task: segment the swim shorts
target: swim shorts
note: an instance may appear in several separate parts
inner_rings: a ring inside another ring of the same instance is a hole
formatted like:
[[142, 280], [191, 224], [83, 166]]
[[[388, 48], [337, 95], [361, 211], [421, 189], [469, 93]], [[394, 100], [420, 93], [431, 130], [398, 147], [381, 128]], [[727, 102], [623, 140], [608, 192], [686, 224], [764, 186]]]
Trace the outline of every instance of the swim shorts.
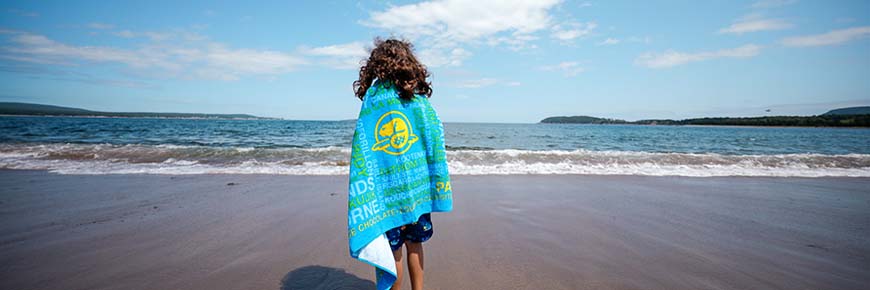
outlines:
[[405, 229], [401, 229], [401, 226], [389, 230], [385, 233], [388, 239], [392, 250], [395, 251], [401, 248], [405, 241], [420, 243], [427, 241], [433, 234], [433, 228], [430, 213], [422, 214], [417, 222], [405, 225]]

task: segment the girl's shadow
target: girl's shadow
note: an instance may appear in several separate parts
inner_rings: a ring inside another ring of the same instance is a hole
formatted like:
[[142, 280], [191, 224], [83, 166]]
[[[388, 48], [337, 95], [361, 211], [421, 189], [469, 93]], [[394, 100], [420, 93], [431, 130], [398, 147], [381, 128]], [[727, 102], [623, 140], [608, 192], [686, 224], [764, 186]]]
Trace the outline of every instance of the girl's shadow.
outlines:
[[313, 266], [307, 266], [296, 269], [288, 273], [281, 281], [281, 290], [344, 290], [364, 289], [365, 290], [376, 289], [374, 282], [360, 278], [354, 275], [347, 273], [342, 269], [315, 265]]

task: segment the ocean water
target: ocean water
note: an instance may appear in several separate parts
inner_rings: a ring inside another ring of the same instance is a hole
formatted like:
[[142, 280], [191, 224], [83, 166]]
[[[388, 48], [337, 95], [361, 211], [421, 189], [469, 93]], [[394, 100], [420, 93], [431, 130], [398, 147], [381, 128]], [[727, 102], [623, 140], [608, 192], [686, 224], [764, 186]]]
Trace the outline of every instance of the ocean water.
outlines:
[[[451, 174], [605, 174], [671, 176], [798, 176], [802, 177], [841, 176], [870, 177], [870, 129], [750, 127], [600, 125], [540, 124], [445, 123], [446, 141]], [[139, 173], [162, 174], [256, 173], [307, 175], [312, 174], [347, 175], [351, 139], [356, 121], [223, 120], [136, 118], [23, 117], [0, 116], [0, 169], [40, 169], [65, 174], [122, 174]]]

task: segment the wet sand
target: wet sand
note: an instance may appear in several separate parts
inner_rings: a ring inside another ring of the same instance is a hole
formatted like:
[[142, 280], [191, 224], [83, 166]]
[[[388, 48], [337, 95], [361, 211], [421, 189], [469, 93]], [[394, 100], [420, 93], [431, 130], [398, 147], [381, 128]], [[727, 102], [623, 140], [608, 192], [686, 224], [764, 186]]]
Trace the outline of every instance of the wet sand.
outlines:
[[[524, 175], [520, 176], [454, 176], [455, 212], [432, 215], [436, 235], [426, 244], [426, 289], [870, 289], [870, 178], [709, 178], [557, 175]], [[0, 171], [0, 289], [372, 289], [373, 268], [348, 257], [346, 234], [346, 176], [200, 175], [60, 175], [37, 171]]]

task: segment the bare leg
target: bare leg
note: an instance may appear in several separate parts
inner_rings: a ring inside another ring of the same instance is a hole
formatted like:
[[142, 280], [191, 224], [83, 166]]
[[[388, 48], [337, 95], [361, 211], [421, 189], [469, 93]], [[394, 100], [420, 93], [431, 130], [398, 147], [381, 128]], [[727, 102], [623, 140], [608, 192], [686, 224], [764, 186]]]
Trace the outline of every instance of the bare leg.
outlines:
[[423, 290], [424, 272], [424, 255], [422, 243], [406, 242], [406, 244], [408, 255], [408, 266], [411, 280], [412, 290]]
[[394, 251], [393, 252], [394, 258], [396, 265], [396, 273], [397, 279], [394, 283], [392, 287], [389, 289], [394, 290], [400, 290], [403, 278], [402, 252], [401, 246], [398, 250]]

